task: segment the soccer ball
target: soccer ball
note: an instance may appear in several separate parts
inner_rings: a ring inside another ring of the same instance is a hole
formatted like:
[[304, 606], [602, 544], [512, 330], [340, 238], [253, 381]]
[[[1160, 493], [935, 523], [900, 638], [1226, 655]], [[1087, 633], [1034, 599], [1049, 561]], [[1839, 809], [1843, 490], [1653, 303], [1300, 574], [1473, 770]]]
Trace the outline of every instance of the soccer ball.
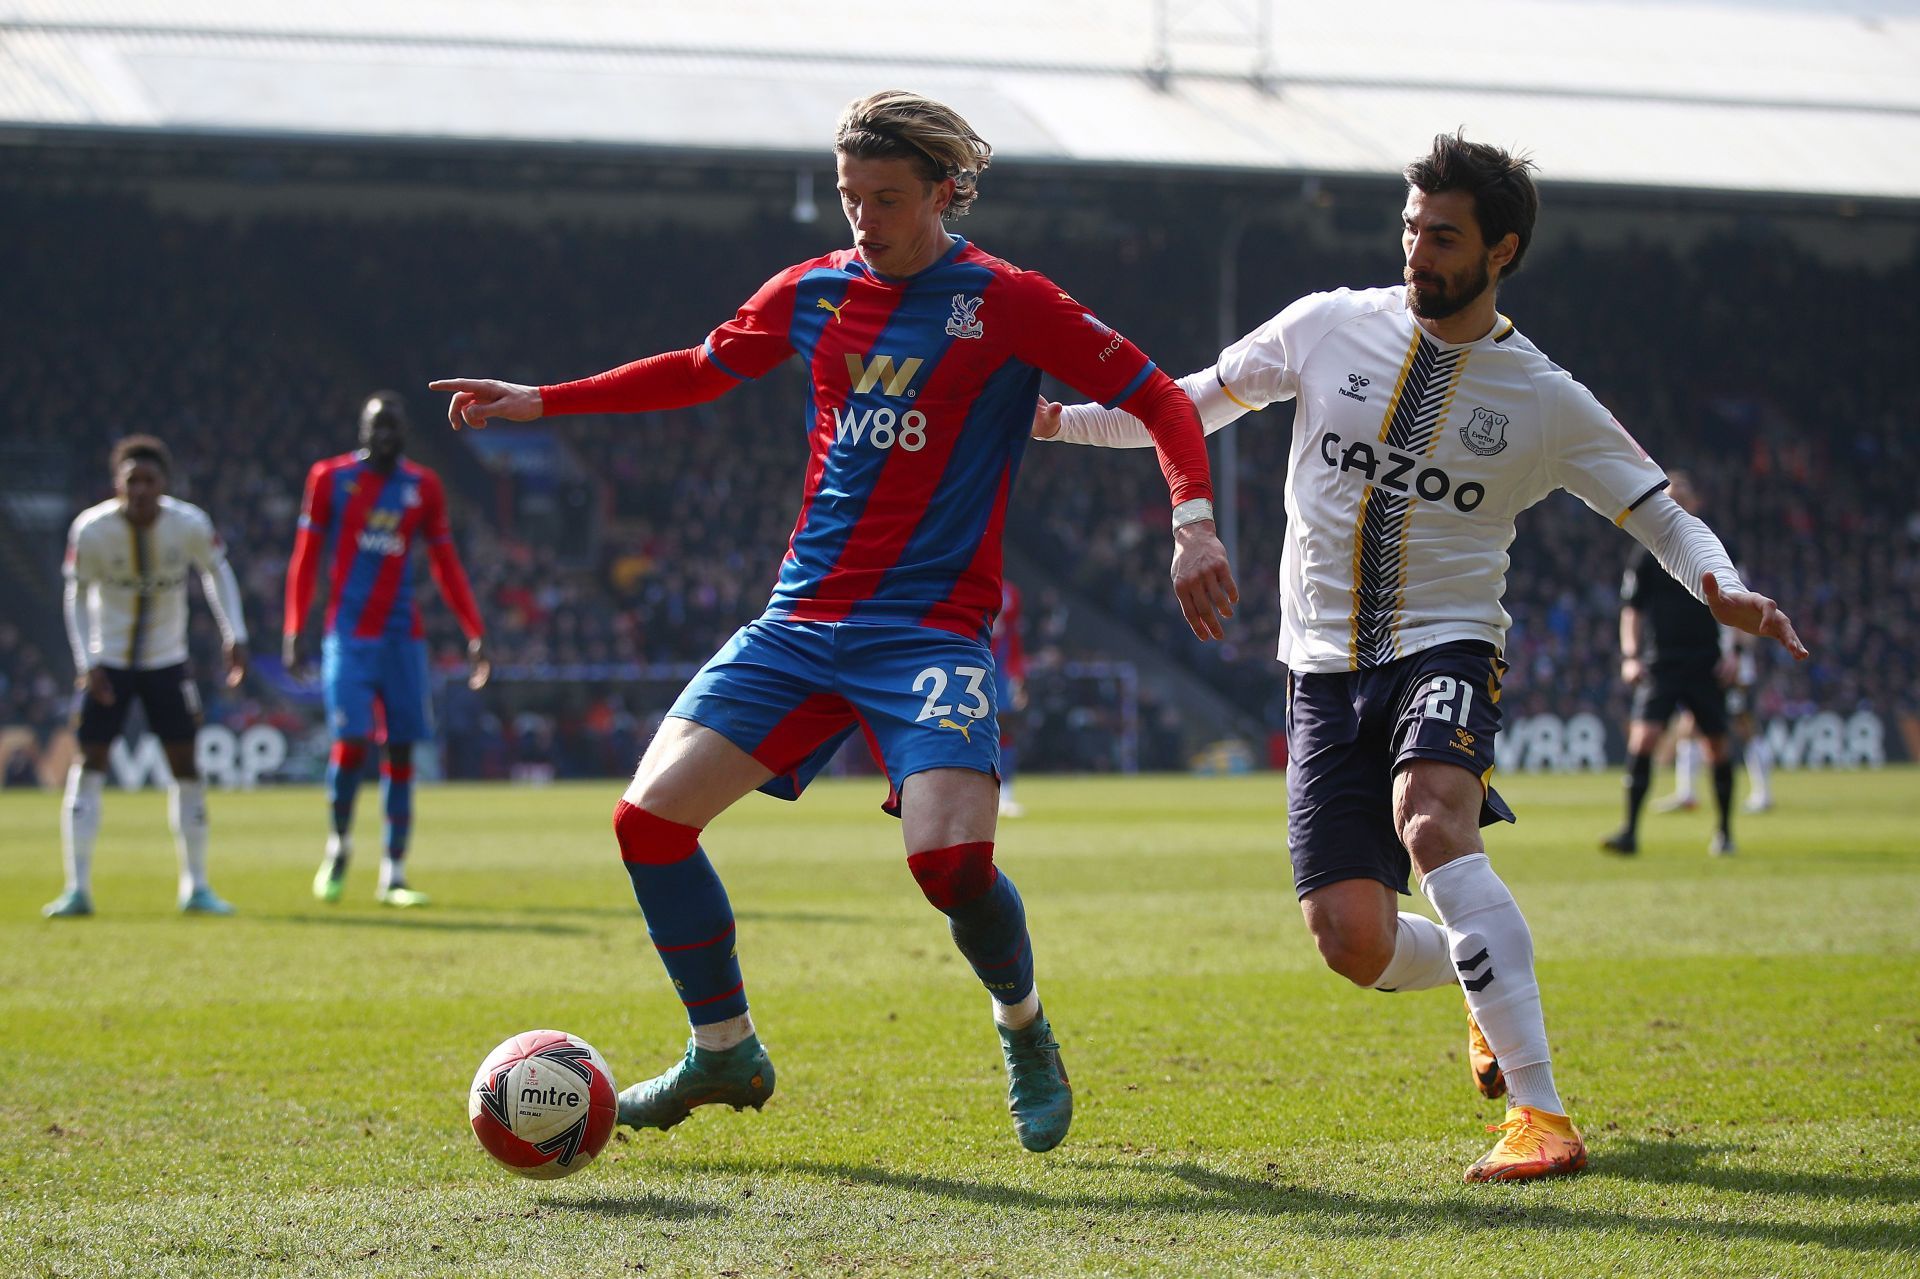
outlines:
[[495, 1160], [518, 1175], [541, 1180], [566, 1177], [591, 1163], [608, 1141], [616, 1120], [616, 1092], [611, 1072], [598, 1052], [580, 1038], [557, 1030], [535, 1030], [514, 1035], [495, 1048], [482, 1062], [470, 1088], [469, 1117], [478, 1142]]

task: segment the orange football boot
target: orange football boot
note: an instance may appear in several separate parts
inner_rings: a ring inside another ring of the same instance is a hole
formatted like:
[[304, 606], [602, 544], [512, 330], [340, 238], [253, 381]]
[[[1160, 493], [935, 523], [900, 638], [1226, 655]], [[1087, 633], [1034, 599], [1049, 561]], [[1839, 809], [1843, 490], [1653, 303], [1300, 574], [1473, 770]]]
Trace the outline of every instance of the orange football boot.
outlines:
[[1587, 1153], [1583, 1139], [1568, 1117], [1523, 1107], [1511, 1107], [1503, 1124], [1488, 1128], [1503, 1135], [1491, 1150], [1464, 1173], [1467, 1182], [1516, 1181], [1575, 1173], [1586, 1167]]
[[1473, 1016], [1470, 1007], [1467, 1014], [1468, 1026], [1468, 1059], [1476, 1087], [1483, 1096], [1489, 1099], [1497, 1099], [1505, 1095], [1507, 1090], [1504, 1076], [1496, 1057]]

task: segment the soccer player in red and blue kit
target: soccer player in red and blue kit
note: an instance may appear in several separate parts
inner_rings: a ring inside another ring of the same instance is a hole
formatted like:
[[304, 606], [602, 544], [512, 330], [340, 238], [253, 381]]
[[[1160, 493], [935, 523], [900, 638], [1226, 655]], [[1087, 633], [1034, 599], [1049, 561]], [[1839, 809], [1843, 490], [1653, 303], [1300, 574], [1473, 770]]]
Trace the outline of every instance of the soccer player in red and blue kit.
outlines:
[[444, 491], [437, 473], [403, 456], [407, 417], [398, 393], [383, 391], [368, 397], [359, 419], [360, 450], [320, 460], [309, 470], [286, 587], [282, 653], [289, 673], [301, 668], [301, 638], [315, 590], [321, 556], [331, 550], [332, 564], [322, 648], [322, 681], [332, 745], [327, 773], [332, 825], [325, 858], [312, 885], [317, 899], [338, 902], [351, 853], [350, 831], [356, 794], [371, 741], [383, 732], [386, 838], [376, 900], [398, 908], [426, 905], [426, 896], [408, 886], [404, 869], [412, 818], [412, 746], [432, 733], [427, 655], [409, 559], [416, 538], [425, 540], [435, 581], [467, 637], [471, 687], [482, 688], [490, 673], [479, 612], [450, 534]]
[[1009, 1105], [1020, 1144], [1037, 1152], [1057, 1146], [1071, 1122], [1072, 1091], [1034, 985], [1034, 966], [1020, 894], [993, 862], [998, 744], [990, 624], [1001, 603], [1001, 529], [1043, 371], [1138, 414], [1153, 432], [1174, 503], [1176, 593], [1195, 634], [1215, 639], [1238, 594], [1212, 523], [1206, 454], [1192, 403], [1136, 349], [1045, 278], [990, 256], [941, 225], [970, 206], [991, 150], [953, 110], [919, 96], [892, 90], [850, 104], [836, 132], [837, 187], [856, 244], [778, 273], [701, 346], [649, 358], [578, 382], [538, 387], [469, 378], [441, 381], [454, 427], [556, 414], [667, 409], [709, 400], [799, 354], [810, 370], [804, 424], [809, 450], [801, 508], [768, 608], [708, 662], [674, 704], [614, 814], [618, 844], [652, 939], [690, 1017], [692, 1040], [679, 1064], [620, 1094], [620, 1122], [668, 1129], [701, 1104], [761, 1107], [774, 1090], [774, 1072], [747, 1010], [728, 897], [698, 840], [704, 826], [756, 787], [792, 799], [857, 727], [890, 779], [889, 809], [901, 817], [910, 870], [990, 994], [1009, 1074]]

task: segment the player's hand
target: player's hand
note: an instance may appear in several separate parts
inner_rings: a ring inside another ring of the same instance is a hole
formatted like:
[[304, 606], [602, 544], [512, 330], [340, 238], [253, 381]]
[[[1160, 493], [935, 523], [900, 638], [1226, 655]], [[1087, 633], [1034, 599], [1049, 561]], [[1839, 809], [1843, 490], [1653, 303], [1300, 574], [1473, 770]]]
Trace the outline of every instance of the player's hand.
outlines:
[[283, 667], [290, 678], [302, 678], [303, 660], [300, 650], [300, 636], [296, 632], [283, 635], [282, 656]]
[[1023, 712], [1028, 708], [1030, 701], [1026, 683], [1024, 679], [1015, 679], [1010, 683], [1011, 699], [1011, 705], [1010, 709], [1016, 712]]
[[1620, 671], [1622, 681], [1629, 686], [1636, 685], [1646, 676], [1646, 665], [1636, 657], [1626, 657], [1622, 659]]
[[467, 683], [471, 690], [478, 691], [484, 688], [490, 680], [492, 669], [491, 661], [486, 654], [485, 643], [483, 637], [475, 637], [468, 642], [468, 650], [470, 671]]
[[1060, 432], [1060, 419], [1063, 406], [1059, 403], [1050, 401], [1043, 397], [1039, 397], [1031, 427], [1031, 438], [1046, 440], [1054, 438]]
[[239, 688], [245, 676], [248, 664], [248, 651], [245, 645], [236, 643], [225, 646], [223, 653], [225, 661], [225, 683], [228, 688], [235, 689]]
[[111, 706], [115, 704], [116, 699], [111, 682], [103, 668], [90, 668], [82, 679], [82, 684], [89, 700], [103, 706]]
[[518, 422], [537, 421], [543, 414], [543, 404], [537, 387], [487, 379], [456, 379], [432, 381], [428, 389], [452, 393], [447, 416], [450, 424], [456, 431], [464, 425], [483, 430], [488, 419], [495, 417]]
[[1716, 620], [1746, 633], [1776, 640], [1797, 660], [1805, 660], [1810, 653], [1796, 633], [1789, 618], [1772, 599], [1751, 591], [1722, 591], [1711, 573], [1702, 574], [1703, 598]]
[[1176, 547], [1171, 566], [1171, 574], [1184, 616], [1197, 637], [1204, 641], [1224, 639], [1220, 620], [1231, 617], [1239, 596], [1224, 547], [1218, 538], [1213, 520], [1201, 520], [1183, 526], [1174, 533]]

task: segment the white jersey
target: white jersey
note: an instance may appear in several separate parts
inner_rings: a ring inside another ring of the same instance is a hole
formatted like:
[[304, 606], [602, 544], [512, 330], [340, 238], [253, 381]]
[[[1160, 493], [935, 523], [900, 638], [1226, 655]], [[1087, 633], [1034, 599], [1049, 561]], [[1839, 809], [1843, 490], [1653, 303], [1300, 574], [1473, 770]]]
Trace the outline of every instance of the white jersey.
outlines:
[[77, 672], [97, 666], [118, 669], [149, 670], [180, 664], [187, 659], [187, 574], [198, 570], [207, 601], [226, 643], [248, 642], [237, 585], [220, 539], [206, 513], [193, 504], [162, 495], [154, 522], [140, 530], [126, 519], [119, 499], [109, 500], [80, 513], [70, 527], [64, 567], [66, 624]]
[[[1181, 380], [1210, 431], [1278, 400], [1298, 399], [1284, 500], [1288, 520], [1280, 583], [1283, 611], [1279, 659], [1297, 672], [1329, 672], [1372, 668], [1448, 641], [1480, 639], [1501, 650], [1511, 619], [1501, 605], [1517, 514], [1563, 486], [1616, 524], [1666, 483], [1664, 473], [1585, 388], [1540, 353], [1504, 316], [1479, 342], [1443, 344], [1421, 328], [1407, 309], [1404, 287], [1309, 294], [1224, 351], [1215, 366]], [[1061, 440], [1117, 444], [1115, 414], [1079, 405], [1063, 414]]]

